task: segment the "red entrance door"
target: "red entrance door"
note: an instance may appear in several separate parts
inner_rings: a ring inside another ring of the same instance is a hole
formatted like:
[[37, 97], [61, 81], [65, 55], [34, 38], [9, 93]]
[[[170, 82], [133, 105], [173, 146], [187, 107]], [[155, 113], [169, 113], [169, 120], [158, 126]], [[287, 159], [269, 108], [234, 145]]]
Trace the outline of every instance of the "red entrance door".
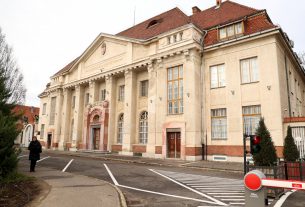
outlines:
[[100, 128], [93, 128], [93, 148], [94, 150], [98, 150], [100, 145]]
[[170, 158], [180, 158], [181, 146], [181, 136], [180, 132], [168, 132], [167, 135], [167, 157]]

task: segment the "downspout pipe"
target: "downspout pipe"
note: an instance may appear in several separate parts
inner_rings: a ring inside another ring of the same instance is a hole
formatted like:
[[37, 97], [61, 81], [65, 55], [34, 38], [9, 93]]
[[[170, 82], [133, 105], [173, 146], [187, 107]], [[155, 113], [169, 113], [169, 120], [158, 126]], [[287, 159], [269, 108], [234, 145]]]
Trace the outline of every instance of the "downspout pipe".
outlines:
[[286, 79], [287, 85], [286, 83], [287, 87], [288, 102], [288, 106], [289, 118], [292, 116], [291, 111], [291, 103], [290, 96], [290, 92], [289, 87], [290, 89], [289, 82], [289, 77], [288, 70], [287, 61], [287, 57], [285, 53], [285, 65]]
[[205, 133], [203, 118], [204, 120], [204, 99], [205, 99], [204, 95], [205, 91], [204, 76], [204, 40], [207, 34], [207, 30], [203, 30], [203, 34], [201, 39], [200, 44], [202, 47], [201, 59], [200, 72], [200, 107], [201, 113], [200, 117], [201, 125], [201, 135], [202, 153], [202, 158], [203, 160], [207, 160], [207, 139], [204, 138], [207, 136], [207, 133], [205, 137], [204, 131]]

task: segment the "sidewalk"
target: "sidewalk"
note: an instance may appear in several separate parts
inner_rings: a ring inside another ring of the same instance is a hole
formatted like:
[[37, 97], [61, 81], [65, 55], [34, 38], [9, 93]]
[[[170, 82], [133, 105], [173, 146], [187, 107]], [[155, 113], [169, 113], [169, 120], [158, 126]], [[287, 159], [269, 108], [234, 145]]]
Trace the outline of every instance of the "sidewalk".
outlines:
[[[40, 196], [40, 197], [32, 202], [27, 206], [32, 207], [51, 207], [55, 206], [68, 207], [81, 207], [85, 206], [96, 207], [104, 206], [123, 207], [127, 207], [126, 202], [124, 197], [122, 193], [118, 188], [107, 182], [85, 176], [72, 174], [51, 169], [39, 167], [35, 173], [23, 172], [30, 176], [34, 176], [39, 179], [44, 180], [47, 184], [51, 186], [50, 192], [48, 194]], [[20, 171], [25, 171], [25, 168], [21, 168]]]
[[43, 151], [55, 154], [61, 154], [73, 156], [84, 157], [88, 157], [96, 159], [105, 160], [109, 160], [125, 162], [134, 163], [153, 165], [161, 166], [165, 166], [172, 167], [170, 166], [179, 167], [193, 168], [200, 169], [214, 170], [221, 171], [227, 171], [232, 172], [239, 173], [243, 174], [243, 164], [235, 162], [225, 162], [207, 161], [203, 160], [195, 161], [189, 161], [169, 159], [162, 159], [148, 158], [132, 156], [126, 156], [115, 154], [108, 154], [93, 152], [72, 152], [68, 151], [48, 150]]

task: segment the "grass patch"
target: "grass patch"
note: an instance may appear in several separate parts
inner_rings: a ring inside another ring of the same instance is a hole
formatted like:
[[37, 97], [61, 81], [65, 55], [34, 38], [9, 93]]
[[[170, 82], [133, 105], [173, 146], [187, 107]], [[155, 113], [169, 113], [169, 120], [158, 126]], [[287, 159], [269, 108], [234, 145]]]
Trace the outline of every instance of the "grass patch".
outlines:
[[35, 177], [30, 177], [23, 174], [16, 172], [12, 172], [14, 173], [10, 173], [6, 178], [0, 179], [0, 183], [3, 184], [15, 183], [16, 182], [31, 181], [35, 180]]

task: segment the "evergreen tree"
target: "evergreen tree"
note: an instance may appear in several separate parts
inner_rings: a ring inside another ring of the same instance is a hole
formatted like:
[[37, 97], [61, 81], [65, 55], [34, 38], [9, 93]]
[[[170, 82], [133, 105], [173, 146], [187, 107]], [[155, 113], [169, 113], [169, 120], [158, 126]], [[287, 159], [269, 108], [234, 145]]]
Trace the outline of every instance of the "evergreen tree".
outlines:
[[24, 100], [25, 94], [25, 90], [22, 83], [23, 78], [19, 71], [19, 70], [12, 58], [12, 51], [10, 47], [6, 44], [4, 36], [1, 32], [1, 27], [0, 30], [0, 182], [11, 174], [15, 172], [17, 165], [18, 160], [17, 157], [17, 152], [14, 146], [14, 141], [19, 133], [17, 126], [17, 122], [20, 116], [13, 114], [12, 110], [15, 106], [16, 103], [20, 103]]
[[299, 157], [299, 152], [292, 136], [292, 133], [291, 128], [292, 127], [288, 126], [287, 133], [287, 135], [284, 142], [284, 149], [283, 153], [285, 161], [292, 161], [292, 162], [296, 161]]
[[259, 125], [257, 129], [256, 130], [256, 135], [260, 137], [261, 137], [260, 147], [261, 147], [260, 151], [257, 153], [253, 155], [253, 160], [254, 158], [255, 165], [262, 166], [270, 166], [275, 164], [277, 160], [276, 150], [274, 146], [274, 144], [270, 135], [270, 133], [267, 128], [264, 122], [264, 120], [262, 117], [259, 122]]

